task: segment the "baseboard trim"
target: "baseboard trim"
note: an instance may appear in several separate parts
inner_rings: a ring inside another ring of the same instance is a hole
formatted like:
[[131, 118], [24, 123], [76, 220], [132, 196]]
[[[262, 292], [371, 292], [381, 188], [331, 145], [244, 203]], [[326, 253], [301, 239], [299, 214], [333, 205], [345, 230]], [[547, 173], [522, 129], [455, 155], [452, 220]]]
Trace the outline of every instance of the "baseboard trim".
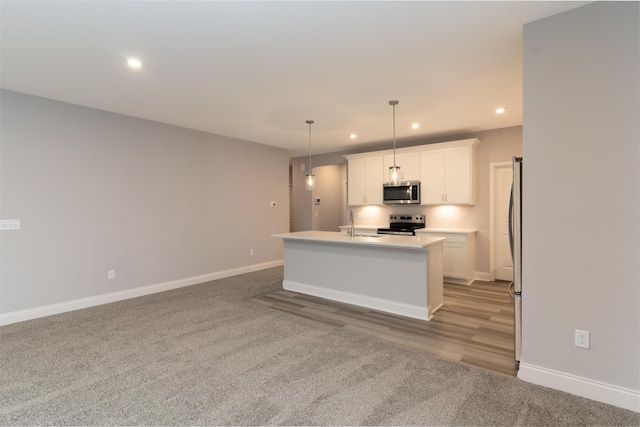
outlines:
[[462, 279], [449, 278], [445, 276], [443, 281], [447, 283], [450, 283], [458, 285], [467, 286], [471, 285], [471, 283], [475, 280], [473, 279], [470, 280]]
[[475, 271], [475, 276], [474, 280], [487, 281], [492, 281], [493, 279], [491, 277], [490, 273], [486, 272], [483, 272]]
[[0, 326], [38, 318], [86, 308], [152, 294], [224, 278], [284, 265], [284, 259], [279, 260], [232, 269], [156, 284], [105, 294], [73, 300], [22, 310], [0, 314]]
[[640, 391], [625, 388], [574, 375], [537, 366], [521, 362], [518, 373], [518, 378], [528, 382], [555, 389], [633, 411], [640, 412]]
[[444, 281], [448, 283], [452, 283], [455, 284], [468, 286], [472, 284], [475, 280], [484, 281], [491, 281], [490, 273], [480, 272], [476, 271], [474, 277], [468, 280], [466, 279], [460, 279], [450, 278], [445, 276]]
[[424, 307], [400, 303], [367, 296], [329, 289], [287, 280], [283, 280], [283, 289], [291, 291], [310, 295], [374, 309], [404, 316], [415, 318], [422, 320], [430, 320], [432, 316], [429, 312], [428, 307]]

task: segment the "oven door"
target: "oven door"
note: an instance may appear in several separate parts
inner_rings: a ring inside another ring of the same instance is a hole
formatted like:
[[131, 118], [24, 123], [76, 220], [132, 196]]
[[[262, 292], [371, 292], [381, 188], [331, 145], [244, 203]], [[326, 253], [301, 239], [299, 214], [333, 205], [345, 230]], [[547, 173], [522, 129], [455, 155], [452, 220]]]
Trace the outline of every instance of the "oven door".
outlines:
[[412, 230], [402, 229], [380, 228], [377, 231], [378, 234], [399, 235], [411, 236], [415, 235], [414, 231]]

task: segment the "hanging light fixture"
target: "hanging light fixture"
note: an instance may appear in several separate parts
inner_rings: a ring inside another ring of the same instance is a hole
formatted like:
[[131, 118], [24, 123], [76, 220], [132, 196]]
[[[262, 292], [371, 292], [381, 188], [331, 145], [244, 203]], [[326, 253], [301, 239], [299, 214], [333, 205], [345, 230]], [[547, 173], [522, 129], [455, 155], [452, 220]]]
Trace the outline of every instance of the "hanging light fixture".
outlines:
[[393, 107], [393, 142], [394, 146], [393, 150], [393, 165], [389, 169], [389, 182], [394, 185], [398, 185], [398, 183], [400, 176], [400, 167], [396, 165], [396, 132], [395, 134], [396, 129], [395, 120], [395, 106], [400, 102], [396, 100], [392, 100], [388, 102]]
[[309, 166], [308, 173], [306, 176], [306, 188], [308, 191], [312, 191], [314, 187], [315, 183], [315, 175], [312, 174], [311, 157], [311, 125], [315, 122], [312, 120], [307, 120], [306, 122], [309, 126]]

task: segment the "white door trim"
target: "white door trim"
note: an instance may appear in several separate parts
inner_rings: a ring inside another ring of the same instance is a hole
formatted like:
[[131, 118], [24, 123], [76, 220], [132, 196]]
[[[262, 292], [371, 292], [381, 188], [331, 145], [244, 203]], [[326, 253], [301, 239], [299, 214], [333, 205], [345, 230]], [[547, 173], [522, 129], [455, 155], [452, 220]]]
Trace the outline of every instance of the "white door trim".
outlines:
[[490, 165], [490, 237], [490, 249], [489, 253], [490, 257], [490, 263], [489, 280], [494, 282], [495, 278], [496, 258], [495, 252], [496, 248], [495, 233], [495, 203], [495, 175], [498, 168], [503, 168], [509, 166], [513, 163], [509, 161], [504, 161], [502, 162], [491, 162]]

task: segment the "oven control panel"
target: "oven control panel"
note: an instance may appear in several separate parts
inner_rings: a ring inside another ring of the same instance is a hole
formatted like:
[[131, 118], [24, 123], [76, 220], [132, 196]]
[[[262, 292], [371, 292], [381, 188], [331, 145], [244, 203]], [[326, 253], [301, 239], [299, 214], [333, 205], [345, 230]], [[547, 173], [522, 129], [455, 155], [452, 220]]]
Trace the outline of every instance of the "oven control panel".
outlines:
[[424, 215], [410, 215], [394, 214], [390, 214], [389, 217], [389, 221], [392, 222], [396, 222], [419, 223], [423, 223], [425, 222], [424, 217]]

